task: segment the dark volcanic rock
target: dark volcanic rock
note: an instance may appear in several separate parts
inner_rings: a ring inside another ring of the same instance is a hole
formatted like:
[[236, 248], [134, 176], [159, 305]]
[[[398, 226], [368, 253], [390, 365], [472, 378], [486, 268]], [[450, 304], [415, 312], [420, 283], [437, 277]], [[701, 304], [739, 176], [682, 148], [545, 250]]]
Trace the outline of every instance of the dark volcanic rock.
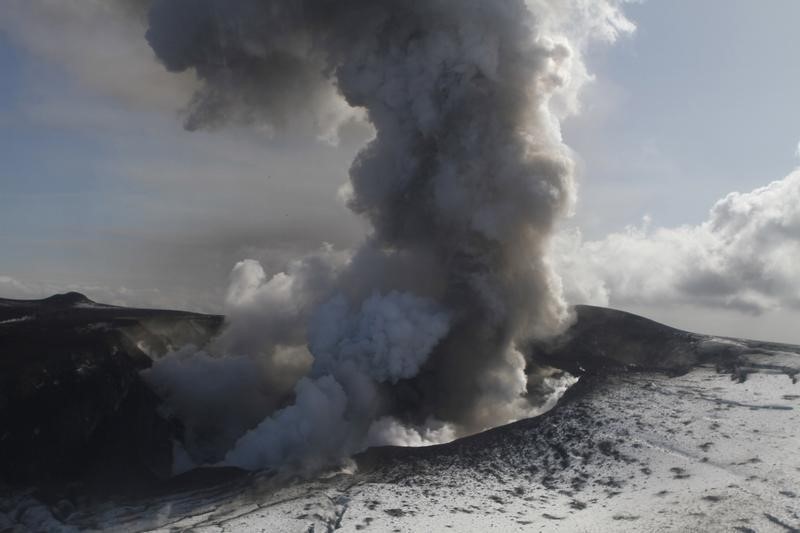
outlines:
[[685, 372], [699, 363], [714, 362], [732, 368], [737, 364], [737, 356], [743, 353], [743, 343], [758, 344], [749, 340], [730, 344], [724, 339], [682, 331], [634, 314], [607, 308], [580, 305], [575, 307], [576, 321], [565, 333], [553, 339], [536, 343], [529, 347], [528, 353], [533, 361], [566, 370], [575, 375], [587, 373], [602, 373], [619, 369], [655, 370], [676, 374]]
[[68, 293], [37, 301], [0, 300], [0, 477], [11, 483], [56, 482], [79, 479], [97, 484], [112, 480], [117, 487], [162, 478], [169, 474], [172, 460], [173, 429], [158, 413], [159, 400], [140, 378], [139, 372], [153, 364], [147, 352], [162, 353], [171, 346], [170, 330], [178, 331], [178, 337], [186, 336], [186, 323], [196, 323], [189, 327], [199, 338], [211, 335], [221, 324], [222, 318], [167, 311], [129, 309], [95, 304], [79, 293]]
[[[114, 494], [107, 500], [86, 497], [86, 486], [61, 485], [34, 492], [0, 486], [0, 530], [57, 531], [63, 526], [84, 530], [142, 531], [212, 529], [227, 532], [260, 529], [267, 531], [356, 530], [470, 530], [648, 531], [663, 530], [700, 531], [767, 530], [796, 524], [795, 492], [800, 464], [784, 447], [798, 440], [795, 378], [800, 374], [799, 347], [684, 333], [629, 314], [606, 309], [579, 307], [577, 324], [558, 339], [532, 347], [532, 364], [547, 364], [579, 374], [581, 378], [548, 413], [445, 444], [420, 448], [377, 447], [354, 457], [358, 469], [336, 467], [306, 480], [292, 472], [246, 472], [229, 468], [198, 469], [131, 494]], [[88, 439], [93, 450], [125, 450], [105, 463], [90, 462], [93, 469], [118, 468], [123, 456], [138, 468], [155, 464], [163, 426], [133, 380], [121, 406], [106, 417]], [[162, 332], [176, 328], [162, 324], [159, 330], [138, 317], [137, 326], [113, 327], [123, 335], [114, 342], [143, 341], [140, 327], [167, 345], [171, 342]], [[752, 374], [748, 387], [724, 374], [732, 370], [735, 378]], [[136, 435], [150, 428], [150, 436], [136, 443]], [[143, 359], [133, 351], [125, 356], [134, 362]], [[195, 328], [177, 327], [186, 334]]]
[[750, 356], [785, 351], [793, 353], [796, 347], [776, 343], [711, 336], [683, 331], [631, 313], [607, 308], [580, 305], [575, 307], [576, 321], [566, 332], [552, 339], [532, 343], [526, 350], [531, 372], [543, 365], [566, 371], [576, 376], [589, 374], [604, 375], [629, 371], [655, 371], [675, 376], [685, 373], [700, 364], [714, 364], [719, 372], [730, 374], [739, 381], [744, 381], [748, 374], [766, 370], [786, 375], [796, 383], [800, 371], [790, 366], [753, 364]]

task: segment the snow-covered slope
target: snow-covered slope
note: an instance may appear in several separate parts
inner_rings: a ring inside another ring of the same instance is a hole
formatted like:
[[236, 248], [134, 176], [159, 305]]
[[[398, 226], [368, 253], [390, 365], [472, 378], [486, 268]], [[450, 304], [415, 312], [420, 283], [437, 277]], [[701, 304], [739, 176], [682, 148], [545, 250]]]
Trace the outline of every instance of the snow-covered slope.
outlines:
[[[580, 320], [609, 313], [585, 308], [569, 340], [539, 351], [553, 361], [570, 358], [563, 350], [579, 337], [603, 353], [604, 363], [586, 371], [579, 382], [550, 413], [445, 445], [411, 449], [387, 448], [371, 450], [355, 458], [351, 468], [308, 479], [289, 479], [267, 473], [244, 474], [233, 471], [201, 471], [175, 481], [158, 495], [78, 509], [63, 516], [68, 527], [109, 531], [265, 531], [269, 532], [370, 531], [797, 531], [800, 526], [800, 390], [795, 378], [800, 370], [800, 347], [703, 337], [656, 325], [630, 349], [624, 349], [625, 329], [640, 322], [615, 312], [592, 328], [580, 327]], [[609, 341], [626, 355], [621, 359], [608, 351]], [[588, 352], [583, 351], [579, 367], [586, 368]]]

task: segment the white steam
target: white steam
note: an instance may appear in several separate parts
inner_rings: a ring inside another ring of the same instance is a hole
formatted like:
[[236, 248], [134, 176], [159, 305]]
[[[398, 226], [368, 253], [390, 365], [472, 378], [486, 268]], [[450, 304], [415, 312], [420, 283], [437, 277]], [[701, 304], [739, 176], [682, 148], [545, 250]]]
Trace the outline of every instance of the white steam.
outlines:
[[449, 329], [448, 316], [433, 303], [406, 293], [391, 292], [384, 297], [376, 293], [366, 299], [357, 313], [351, 312], [344, 297], [338, 296], [319, 307], [311, 324], [309, 346], [314, 358], [313, 373], [334, 373], [344, 365], [352, 365], [376, 381], [395, 383], [399, 380], [414, 377], [434, 347], [445, 335]]
[[[149, 10], [147, 40], [168, 71], [196, 74], [201, 83], [190, 104], [185, 126], [192, 129], [256, 123], [281, 131], [299, 113], [340, 115], [341, 102], [363, 113], [375, 130], [375, 138], [361, 151], [352, 166], [346, 194], [349, 206], [372, 226], [365, 244], [353, 254], [337, 254], [329, 249], [291, 264], [286, 272], [268, 278], [259, 264], [247, 260], [236, 266], [227, 300], [228, 329], [210, 348], [225, 363], [244, 368], [243, 356], [260, 365], [259, 380], [271, 408], [285, 402], [245, 435], [225, 455], [225, 463], [246, 467], [318, 466], [374, 444], [438, 442], [538, 413], [546, 399], [529, 387], [524, 357], [515, 347], [532, 337], [556, 334], [569, 318], [558, 279], [545, 255], [555, 222], [570, 211], [574, 198], [571, 151], [561, 142], [559, 119], [578, 110], [577, 93], [590, 78], [581, 57], [590, 40], [610, 41], [633, 28], [613, 1], [438, 0], [416, 3], [387, 0], [220, 1], [155, 0]], [[201, 353], [194, 364], [208, 364]]]
[[419, 447], [433, 445], [451, 441], [455, 439], [457, 434], [454, 428], [450, 425], [441, 421], [433, 419], [426, 420], [422, 425], [416, 426], [405, 424], [391, 417], [383, 417], [372, 423], [367, 434], [366, 445], [370, 447], [385, 446], [389, 445], [394, 446]]
[[349, 259], [347, 254], [339, 253], [327, 245], [317, 253], [289, 263], [285, 272], [280, 272], [268, 278], [258, 261], [246, 260], [239, 263], [233, 269], [225, 301], [225, 313], [229, 323], [227, 330], [217, 341], [215, 347], [216, 351], [240, 355], [271, 354], [278, 346], [295, 346], [305, 344], [307, 322], [315, 308], [332, 293], [337, 276]]
[[[250, 468], [320, 465], [372, 445], [437, 443], [536, 413], [544, 400], [544, 386], [532, 393], [522, 355], [515, 349], [531, 337], [556, 334], [569, 318], [560, 283], [546, 255], [554, 225], [573, 208], [574, 194], [572, 155], [561, 139], [559, 119], [579, 110], [578, 92], [590, 79], [581, 56], [591, 40], [609, 41], [633, 29], [614, 0], [435, 0], [412, 3], [396, 0], [72, 0], [10, 0], [0, 29], [39, 55], [67, 66], [86, 85], [143, 109], [173, 109], [181, 102], [187, 130], [248, 125], [280, 135], [312, 130], [321, 139], [334, 143], [343, 125], [367, 120], [376, 133], [353, 162], [346, 191], [348, 206], [370, 225], [366, 240], [358, 250], [338, 252], [329, 247], [288, 264], [284, 272], [269, 274], [256, 261], [243, 261], [235, 266], [225, 303], [226, 331], [202, 350], [185, 349], [158, 360], [144, 376], [165, 400], [164, 410], [183, 424], [186, 448], [195, 463], [223, 461]], [[10, 278], [0, 282], [20, 292], [21, 288]]]
[[267, 368], [259, 359], [248, 357], [216, 357], [190, 346], [156, 361], [151, 368], [143, 372], [143, 377], [164, 400], [164, 415], [180, 420], [184, 427], [183, 443], [191, 457], [199, 464], [218, 461], [220, 457], [220, 451], [230, 448], [242, 434], [254, 426], [276, 407], [275, 397], [276, 385], [268, 382]]
[[371, 425], [380, 409], [378, 387], [383, 383], [392, 383], [415, 375], [434, 347], [448, 331], [448, 317], [431, 302], [407, 294], [391, 293], [385, 296], [373, 295], [364, 302], [358, 312], [351, 312], [344, 298], [338, 297], [319, 307], [311, 324], [309, 335], [314, 362], [308, 377], [301, 379], [295, 388], [295, 400], [292, 405], [276, 412], [239, 440], [236, 447], [226, 455], [225, 463], [246, 468], [301, 466], [307, 468], [320, 466], [362, 449], [369, 437]]

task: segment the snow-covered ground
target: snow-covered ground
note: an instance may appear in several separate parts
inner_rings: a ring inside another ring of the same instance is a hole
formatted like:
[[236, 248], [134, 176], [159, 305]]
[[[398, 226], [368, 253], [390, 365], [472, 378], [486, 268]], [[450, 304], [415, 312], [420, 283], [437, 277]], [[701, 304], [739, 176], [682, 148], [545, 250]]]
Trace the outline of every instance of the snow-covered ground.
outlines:
[[280, 480], [265, 473], [236, 476], [228, 481], [124, 504], [115, 503], [74, 512], [64, 517], [69, 527], [109, 531], [285, 532], [356, 531], [396, 532], [443, 531], [695, 531], [786, 532], [800, 529], [800, 386], [795, 382], [800, 365], [800, 348], [747, 344], [752, 350], [733, 375], [704, 364], [677, 378], [658, 373], [632, 372], [584, 378], [552, 412], [449, 444], [429, 448], [373, 450], [357, 458], [358, 469], [309, 480]]

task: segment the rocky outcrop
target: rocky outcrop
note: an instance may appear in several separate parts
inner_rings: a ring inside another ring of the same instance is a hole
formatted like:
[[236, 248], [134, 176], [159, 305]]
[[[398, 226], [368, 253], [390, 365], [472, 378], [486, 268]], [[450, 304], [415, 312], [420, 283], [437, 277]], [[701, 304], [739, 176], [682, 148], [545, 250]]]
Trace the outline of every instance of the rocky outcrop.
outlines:
[[12, 484], [43, 484], [79, 480], [102, 486], [107, 482], [116, 487], [134, 486], [169, 476], [175, 428], [158, 414], [159, 400], [141, 379], [139, 373], [153, 363], [151, 357], [168, 350], [175, 341], [167, 335], [171, 330], [195, 332], [197, 339], [207, 338], [221, 326], [221, 317], [166, 311], [123, 308], [98, 304], [75, 292], [36, 301], [0, 300], [0, 477]]
[[763, 349], [764, 344], [753, 341], [733, 340], [682, 331], [634, 314], [607, 308], [580, 305], [575, 307], [576, 319], [571, 327], [556, 338], [536, 342], [527, 348], [526, 352], [533, 363], [547, 365], [567, 371], [577, 376], [587, 373], [603, 373], [620, 369], [654, 370], [675, 374], [684, 373], [699, 363], [713, 363], [732, 371], [740, 362], [739, 356]]

